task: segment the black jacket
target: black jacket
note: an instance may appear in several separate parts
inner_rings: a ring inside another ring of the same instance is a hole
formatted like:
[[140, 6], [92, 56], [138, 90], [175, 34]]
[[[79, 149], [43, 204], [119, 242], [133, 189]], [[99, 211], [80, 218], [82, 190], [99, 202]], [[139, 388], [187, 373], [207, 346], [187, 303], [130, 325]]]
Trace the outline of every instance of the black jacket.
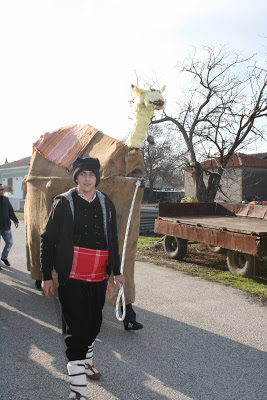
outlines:
[[[73, 207], [72, 193], [77, 189], [75, 188], [67, 192], [56, 197], [53, 204], [47, 223], [41, 235], [41, 270], [43, 274], [43, 279], [48, 280], [52, 279], [52, 270], [54, 267], [58, 275], [58, 280], [59, 284], [64, 284], [67, 280], [70, 274], [74, 255], [73, 234], [74, 206]], [[107, 271], [108, 277], [112, 271], [114, 275], [120, 275], [120, 258], [119, 254], [118, 241], [116, 217], [116, 212], [115, 207], [109, 197], [101, 192], [96, 191], [98, 198], [99, 198], [103, 214], [104, 227], [109, 253], [109, 258], [107, 264]]]
[[6, 196], [0, 196], [0, 230], [9, 230], [11, 226], [11, 220], [15, 223], [19, 222], [15, 214], [12, 206], [9, 200]]

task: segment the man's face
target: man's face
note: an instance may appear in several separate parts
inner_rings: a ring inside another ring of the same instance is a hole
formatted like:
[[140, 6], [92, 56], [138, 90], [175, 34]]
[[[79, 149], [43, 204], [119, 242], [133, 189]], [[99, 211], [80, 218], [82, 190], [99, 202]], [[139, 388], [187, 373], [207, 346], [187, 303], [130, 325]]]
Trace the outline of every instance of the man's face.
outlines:
[[84, 171], [79, 174], [78, 173], [77, 181], [79, 188], [80, 193], [87, 193], [94, 192], [96, 183], [96, 178], [95, 174], [91, 171]]
[[4, 194], [4, 189], [2, 185], [0, 185], [0, 196], [3, 196]]

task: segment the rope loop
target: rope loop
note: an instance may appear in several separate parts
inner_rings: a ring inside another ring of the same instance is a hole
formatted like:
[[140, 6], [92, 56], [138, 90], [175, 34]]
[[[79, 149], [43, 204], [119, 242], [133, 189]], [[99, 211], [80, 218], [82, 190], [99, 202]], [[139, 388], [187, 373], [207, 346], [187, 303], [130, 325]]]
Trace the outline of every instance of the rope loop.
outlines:
[[[128, 236], [130, 225], [133, 210], [138, 187], [140, 187], [142, 183], [142, 180], [137, 180], [132, 202], [129, 214], [128, 219], [125, 236], [124, 241], [122, 256], [121, 267], [121, 274], [123, 274], [125, 259], [125, 255]], [[115, 311], [116, 317], [119, 321], [123, 321], [125, 318], [126, 312], [126, 308], [124, 290], [124, 289], [121, 283], [120, 285], [120, 289], [117, 297]], [[119, 310], [120, 306], [120, 302], [121, 303], [122, 309], [122, 314], [121, 316]]]
[[[116, 302], [116, 318], [120, 321], [122, 322], [125, 318], [126, 312], [126, 307], [125, 300], [124, 289], [121, 283], [120, 285], [120, 290], [119, 290]], [[119, 308], [120, 310], [120, 302], [121, 300], [122, 308], [122, 313], [120, 316]]]

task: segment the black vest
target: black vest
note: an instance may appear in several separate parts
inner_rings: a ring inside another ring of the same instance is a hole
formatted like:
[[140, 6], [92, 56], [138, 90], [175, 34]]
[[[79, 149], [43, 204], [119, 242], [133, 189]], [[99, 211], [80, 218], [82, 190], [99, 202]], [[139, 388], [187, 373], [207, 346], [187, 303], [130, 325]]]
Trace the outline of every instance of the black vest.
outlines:
[[73, 241], [75, 246], [94, 249], [99, 250], [107, 250], [107, 245], [104, 230], [102, 209], [99, 200], [97, 196], [91, 203], [80, 197], [76, 191], [72, 194], [73, 199], [74, 209], [74, 222]]

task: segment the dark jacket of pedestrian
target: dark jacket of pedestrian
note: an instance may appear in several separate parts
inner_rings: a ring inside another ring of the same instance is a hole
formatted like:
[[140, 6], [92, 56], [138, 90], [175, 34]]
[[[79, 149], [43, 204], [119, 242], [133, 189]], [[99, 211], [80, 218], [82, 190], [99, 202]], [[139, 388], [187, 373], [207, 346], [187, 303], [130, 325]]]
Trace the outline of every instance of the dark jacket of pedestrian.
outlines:
[[0, 199], [0, 230], [9, 230], [11, 227], [11, 219], [14, 223], [18, 223], [18, 220], [15, 214], [12, 206], [9, 200], [6, 196], [1, 196]]

